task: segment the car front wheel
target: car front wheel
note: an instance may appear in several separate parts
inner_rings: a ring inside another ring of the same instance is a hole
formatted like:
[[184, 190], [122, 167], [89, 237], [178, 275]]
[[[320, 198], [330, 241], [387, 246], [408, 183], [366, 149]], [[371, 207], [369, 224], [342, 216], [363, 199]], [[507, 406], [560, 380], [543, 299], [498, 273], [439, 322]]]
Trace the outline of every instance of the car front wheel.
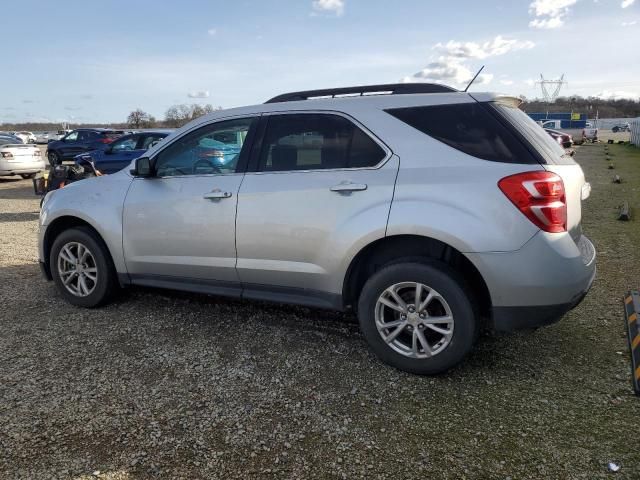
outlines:
[[60, 164], [61, 162], [60, 156], [54, 151], [49, 151], [47, 157], [51, 167], [55, 167], [55, 166]]
[[384, 362], [401, 370], [417, 374], [436, 374], [448, 370], [460, 362], [471, 349], [476, 338], [477, 324], [472, 298], [459, 274], [441, 262], [425, 260], [424, 263], [399, 263], [384, 267], [369, 278], [362, 290], [358, 305], [358, 314], [361, 329], [372, 351]]
[[117, 289], [116, 275], [107, 248], [97, 234], [91, 229], [84, 227], [77, 227], [65, 231], [56, 238], [51, 249], [50, 260], [50, 270], [60, 293], [71, 304], [88, 308], [96, 307], [105, 303], [110, 299]]

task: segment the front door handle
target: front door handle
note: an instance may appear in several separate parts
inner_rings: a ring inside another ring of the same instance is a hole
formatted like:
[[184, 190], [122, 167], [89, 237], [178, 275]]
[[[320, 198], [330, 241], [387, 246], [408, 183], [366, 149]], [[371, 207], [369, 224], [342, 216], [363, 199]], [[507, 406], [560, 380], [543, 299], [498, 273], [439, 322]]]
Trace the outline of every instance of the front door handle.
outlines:
[[354, 183], [346, 181], [331, 187], [330, 190], [334, 192], [343, 193], [349, 193], [355, 191], [362, 191], [367, 189], [367, 184], [362, 184]]
[[222, 191], [218, 189], [217, 189], [215, 190], [210, 192], [203, 195], [203, 198], [208, 199], [215, 200], [219, 199], [228, 198], [232, 196], [232, 192]]

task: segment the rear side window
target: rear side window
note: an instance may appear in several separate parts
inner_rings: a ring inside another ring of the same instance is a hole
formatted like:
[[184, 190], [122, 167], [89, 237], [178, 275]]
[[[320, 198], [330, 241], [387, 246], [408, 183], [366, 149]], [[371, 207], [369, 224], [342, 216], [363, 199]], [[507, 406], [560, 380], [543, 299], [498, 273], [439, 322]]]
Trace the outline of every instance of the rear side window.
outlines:
[[259, 171], [279, 171], [373, 167], [386, 157], [386, 152], [368, 135], [346, 118], [330, 114], [313, 114], [296, 114], [274, 115], [269, 117], [259, 163]]
[[461, 104], [413, 107], [385, 110], [390, 114], [414, 128], [452, 147], [469, 155], [485, 160], [510, 163], [531, 164], [538, 162], [518, 139], [486, 108], [477, 102]]

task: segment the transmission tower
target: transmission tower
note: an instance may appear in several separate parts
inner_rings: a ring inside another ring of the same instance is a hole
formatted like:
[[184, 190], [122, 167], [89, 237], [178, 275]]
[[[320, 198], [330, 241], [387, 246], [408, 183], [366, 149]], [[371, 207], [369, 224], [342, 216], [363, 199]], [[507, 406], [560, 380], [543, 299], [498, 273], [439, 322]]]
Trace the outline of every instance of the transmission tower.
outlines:
[[541, 90], [544, 100], [549, 103], [553, 103], [558, 97], [562, 86], [568, 84], [564, 79], [564, 73], [559, 79], [553, 80], [545, 79], [541, 73], [540, 76], [541, 80], [535, 83], [540, 86]]

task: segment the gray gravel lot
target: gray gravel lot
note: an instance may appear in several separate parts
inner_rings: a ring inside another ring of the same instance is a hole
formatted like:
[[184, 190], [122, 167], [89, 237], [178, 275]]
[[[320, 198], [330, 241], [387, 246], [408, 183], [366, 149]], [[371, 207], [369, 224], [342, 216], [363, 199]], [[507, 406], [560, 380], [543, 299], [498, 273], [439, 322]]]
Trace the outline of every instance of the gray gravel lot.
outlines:
[[314, 310], [141, 289], [125, 292], [116, 303], [93, 312], [72, 307], [61, 301], [53, 286], [41, 279], [36, 260], [38, 199], [33, 196], [31, 182], [0, 178], [0, 478], [419, 478], [607, 478], [609, 460], [622, 465], [615, 478], [640, 478], [640, 454], [635, 431], [640, 414], [640, 400], [632, 395], [621, 302], [624, 289], [639, 285], [638, 221], [623, 224], [615, 221], [615, 207], [624, 196], [639, 205], [640, 153], [612, 145], [617, 170], [627, 182], [613, 187], [601, 144], [579, 147], [577, 155], [595, 189], [586, 205], [583, 224], [599, 251], [599, 278], [585, 301], [557, 325], [527, 333], [482, 338], [473, 354], [456, 370], [435, 378], [411, 376], [384, 366], [369, 353], [353, 316]]

